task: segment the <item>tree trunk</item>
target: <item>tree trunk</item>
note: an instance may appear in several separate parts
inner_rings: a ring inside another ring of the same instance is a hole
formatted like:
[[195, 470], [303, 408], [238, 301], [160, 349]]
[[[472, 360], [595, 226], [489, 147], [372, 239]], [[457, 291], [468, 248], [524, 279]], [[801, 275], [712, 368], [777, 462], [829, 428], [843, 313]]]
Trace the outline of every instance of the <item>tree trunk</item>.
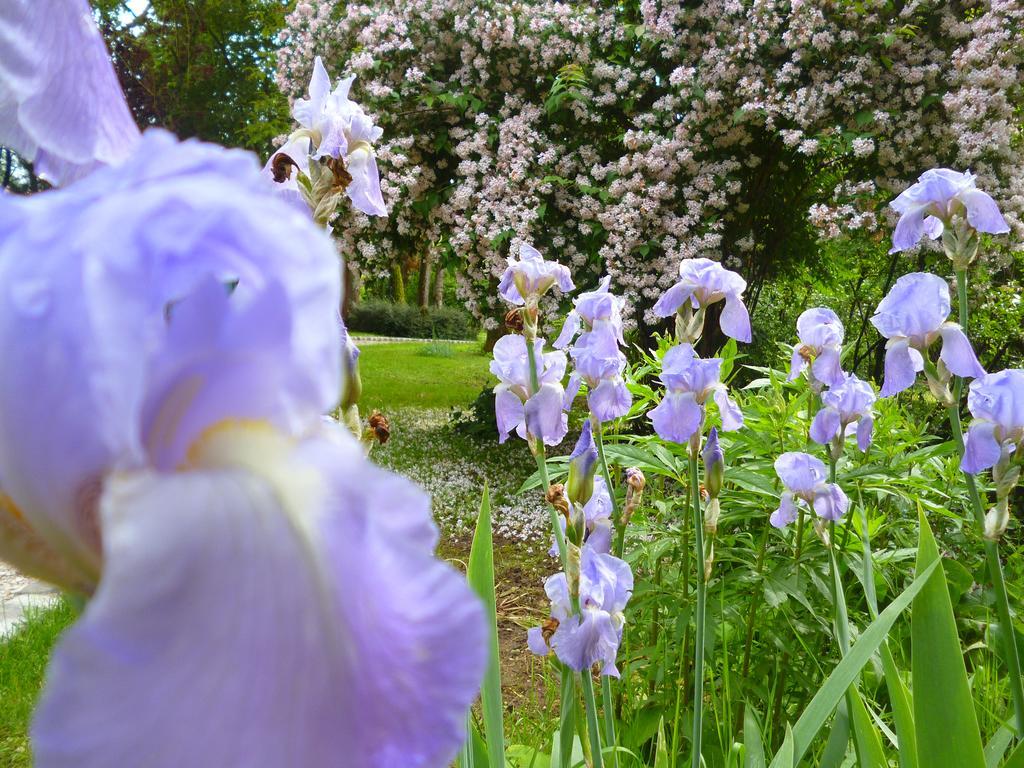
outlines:
[[499, 324], [497, 327], [487, 331], [483, 350], [486, 354], [492, 352], [497, 340], [506, 335], [507, 331], [503, 324]]
[[444, 304], [445, 270], [438, 263], [435, 267], [433, 278], [433, 302], [435, 306], [439, 307]]
[[403, 272], [402, 265], [398, 263], [393, 263], [391, 268], [393, 295], [393, 299], [395, 303], [402, 304], [406, 303], [405, 282]]
[[418, 296], [418, 305], [423, 311], [428, 308], [430, 292], [429, 288], [431, 264], [429, 249], [421, 255], [420, 259], [417, 290]]
[[352, 306], [358, 303], [359, 298], [360, 284], [358, 273], [355, 268], [345, 263], [342, 268], [343, 287], [344, 291], [341, 309], [342, 317], [347, 322]]

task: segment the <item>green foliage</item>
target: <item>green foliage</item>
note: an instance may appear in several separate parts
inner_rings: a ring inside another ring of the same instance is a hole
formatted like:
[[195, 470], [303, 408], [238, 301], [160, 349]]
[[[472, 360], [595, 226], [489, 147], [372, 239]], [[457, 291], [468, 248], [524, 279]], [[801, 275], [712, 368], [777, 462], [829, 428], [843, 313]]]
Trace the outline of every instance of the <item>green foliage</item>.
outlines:
[[265, 155], [274, 138], [291, 130], [288, 102], [275, 86], [273, 75], [278, 32], [283, 28], [285, 16], [292, 4], [286, 0], [150, 0], [141, 13], [135, 14], [124, 0], [92, 0], [131, 110], [141, 126], [158, 125], [169, 129], [182, 138], [196, 137], [230, 146], [241, 146]]
[[41, 690], [50, 651], [62, 632], [75, 618], [75, 611], [66, 601], [60, 601], [52, 608], [30, 612], [18, 630], [9, 637], [0, 639], [0, 765], [16, 768], [28, 767], [31, 763], [28, 739], [28, 725], [33, 708]]
[[460, 309], [451, 307], [431, 307], [426, 310], [409, 305], [375, 300], [357, 303], [352, 306], [347, 322], [349, 329], [354, 332], [366, 332], [398, 337], [434, 339], [475, 339], [479, 327], [469, 314]]

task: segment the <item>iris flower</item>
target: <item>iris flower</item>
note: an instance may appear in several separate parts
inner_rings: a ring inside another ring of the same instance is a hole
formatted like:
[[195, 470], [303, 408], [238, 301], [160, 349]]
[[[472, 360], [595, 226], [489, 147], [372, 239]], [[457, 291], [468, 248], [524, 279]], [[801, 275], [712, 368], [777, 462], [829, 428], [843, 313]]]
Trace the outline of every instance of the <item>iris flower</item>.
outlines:
[[558, 573], [548, 578], [544, 589], [551, 602], [551, 619], [546, 628], [536, 627], [529, 629], [527, 639], [530, 650], [539, 655], [547, 655], [552, 649], [560, 661], [575, 671], [589, 670], [594, 664], [601, 664], [601, 674], [619, 677], [615, 661], [625, 622], [624, 611], [633, 589], [633, 575], [626, 562], [609, 554], [598, 552], [594, 547], [584, 544], [580, 556], [579, 596], [580, 610], [578, 614], [572, 612], [568, 584], [564, 573]]
[[770, 517], [771, 524], [777, 528], [782, 528], [796, 520], [798, 516], [798, 504], [808, 505], [823, 520], [832, 522], [840, 520], [846, 512], [849, 504], [847, 496], [837, 484], [826, 482], [827, 472], [824, 464], [820, 459], [803, 452], [787, 452], [777, 458], [774, 466], [785, 487], [779, 507]]
[[567, 429], [567, 417], [563, 410], [564, 390], [562, 384], [567, 362], [564, 353], [557, 351], [544, 353], [542, 340], [534, 340], [539, 388], [534, 393], [530, 375], [527, 341], [523, 336], [514, 334], [501, 337], [494, 347], [490, 370], [500, 380], [495, 390], [495, 407], [500, 442], [504, 442], [513, 430], [523, 439], [540, 439], [547, 445], [557, 445], [565, 436]]
[[602, 423], [628, 414], [632, 404], [632, 397], [622, 375], [627, 361], [610, 329], [604, 328], [583, 334], [570, 349], [575, 368], [566, 391], [566, 405], [571, 404], [583, 382], [588, 386], [587, 396], [588, 406], [592, 414]]
[[970, 343], [960, 326], [947, 320], [951, 309], [950, 293], [946, 281], [930, 273], [912, 273], [901, 276], [878, 306], [871, 322], [887, 340], [883, 383], [881, 397], [891, 396], [912, 386], [919, 371], [926, 370], [928, 350], [935, 341], [942, 339], [940, 359], [946, 369], [959, 376], [977, 378], [985, 373], [977, 359]]
[[96, 168], [121, 162], [136, 148], [140, 135], [123, 96], [109, 56], [86, 0], [5, 0], [0, 6], [0, 133], [3, 143], [34, 165], [35, 174], [59, 187], [84, 176]]
[[823, 446], [838, 438], [841, 447], [849, 426], [855, 425], [858, 446], [861, 451], [867, 451], [872, 441], [873, 421], [873, 409], [876, 398], [873, 387], [853, 374], [848, 374], [838, 386], [833, 386], [821, 395], [822, 407], [815, 416], [810, 429], [810, 438]]
[[[330, 766], [340, 759], [358, 768], [447, 766], [463, 738], [465, 715], [484, 671], [486, 631], [481, 607], [461, 576], [433, 555], [437, 535], [426, 496], [411, 483], [369, 464], [355, 439], [320, 415], [336, 406], [342, 378], [337, 312], [340, 293], [335, 248], [321, 230], [266, 189], [253, 156], [150, 131], [120, 165], [96, 171], [62, 190], [25, 197], [0, 196], [0, 342], [8, 366], [0, 384], [0, 555], [24, 570], [89, 598], [82, 615], [55, 647], [32, 728], [34, 758], [39, 766]], [[90, 15], [66, 13], [69, 3], [41, 3], [55, 10], [45, 22], [55, 40], [79, 40], [62, 27], [92, 24]], [[56, 52], [89, 62], [95, 52]], [[31, 58], [45, 71], [46, 45]], [[8, 92], [9, 51], [0, 49]], [[95, 103], [91, 115], [124, 105]], [[81, 43], [103, 48], [94, 31]]]
[[344, 161], [345, 169], [352, 178], [345, 191], [356, 208], [369, 215], [384, 216], [388, 213], [381, 194], [379, 175], [373, 145], [382, 135], [382, 131], [357, 103], [348, 98], [355, 75], [340, 80], [332, 92], [329, 77], [320, 57], [316, 57], [307, 99], [297, 99], [293, 107], [293, 117], [305, 130], [297, 133], [311, 138], [314, 160], [331, 159]]
[[667, 389], [667, 393], [659, 405], [650, 411], [650, 417], [656, 432], [662, 439], [681, 444], [686, 442], [703, 427], [705, 413], [705, 404], [709, 398], [713, 398], [718, 407], [722, 422], [722, 428], [727, 431], [738, 429], [743, 425], [742, 413], [734, 401], [730, 398], [725, 384], [720, 381], [721, 359], [699, 359], [690, 344], [682, 344], [669, 349], [664, 358], [661, 379]]
[[569, 312], [559, 335], [553, 344], [555, 349], [566, 349], [581, 331], [585, 333], [607, 331], [619, 345], [624, 344], [622, 311], [626, 300], [609, 292], [611, 276], [605, 276], [596, 290], [579, 294], [574, 300], [574, 309]]
[[1008, 461], [1012, 456], [1019, 459], [1024, 443], [1024, 370], [1012, 369], [985, 375], [971, 382], [968, 397], [968, 407], [974, 419], [968, 429], [966, 436], [966, 449], [960, 466], [966, 472], [975, 474], [995, 466], [1002, 460]]
[[800, 343], [794, 347], [788, 381], [794, 381], [810, 363], [812, 382], [832, 386], [842, 383], [843, 373], [840, 363], [840, 353], [844, 335], [844, 326], [836, 314], [830, 309], [822, 307], [809, 309], [803, 312], [797, 320], [797, 330]]
[[750, 342], [752, 337], [749, 315], [741, 297], [746, 287], [746, 281], [737, 273], [725, 268], [718, 262], [705, 258], [683, 259], [680, 265], [680, 280], [663, 294], [652, 309], [657, 317], [669, 317], [687, 309], [693, 311], [698, 321], [688, 340], [694, 342], [700, 335], [703, 325], [703, 311], [711, 304], [724, 300], [725, 305], [720, 318], [720, 326], [723, 333], [741, 342]]
[[992, 197], [976, 187], [975, 178], [969, 171], [963, 173], [943, 168], [927, 170], [917, 182], [899, 195], [891, 205], [900, 215], [893, 237], [892, 253], [912, 248], [924, 237], [936, 240], [956, 215], [965, 215], [970, 228], [978, 232], [1000, 234], [1009, 232], [1009, 228]]
[[499, 286], [499, 295], [510, 303], [517, 306], [534, 303], [553, 286], [557, 285], [562, 292], [574, 290], [574, 285], [568, 268], [556, 262], [547, 260], [532, 246], [526, 243], [521, 243], [518, 253], [518, 258], [509, 255], [507, 268], [502, 275]]

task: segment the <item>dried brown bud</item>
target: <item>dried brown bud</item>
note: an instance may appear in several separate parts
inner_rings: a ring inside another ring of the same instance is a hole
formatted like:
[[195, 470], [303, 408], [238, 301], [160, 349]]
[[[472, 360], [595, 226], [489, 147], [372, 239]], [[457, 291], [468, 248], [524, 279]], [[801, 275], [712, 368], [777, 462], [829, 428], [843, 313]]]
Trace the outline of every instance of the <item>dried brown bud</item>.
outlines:
[[375, 409], [369, 417], [368, 423], [376, 438], [381, 445], [386, 444], [390, 436], [390, 425], [388, 419], [380, 411]]
[[328, 157], [325, 162], [326, 165], [333, 175], [334, 179], [334, 186], [340, 190], [344, 191], [352, 181], [352, 176], [348, 171], [343, 160], [339, 158]]
[[541, 626], [542, 630], [542, 635], [545, 641], [549, 643], [551, 638], [559, 626], [559, 620], [553, 617], [551, 617], [543, 622]]
[[504, 321], [506, 327], [509, 332], [518, 334], [523, 332], [524, 324], [522, 314], [518, 308], [510, 310], [506, 313]]
[[273, 156], [271, 163], [271, 168], [273, 180], [278, 183], [282, 183], [288, 180], [291, 176], [293, 167], [298, 167], [294, 160], [288, 155], [282, 152], [280, 152]]
[[812, 361], [814, 354], [812, 348], [806, 345], [801, 345], [797, 350], [799, 355], [806, 363], [810, 363]]
[[546, 499], [568, 522], [570, 508], [568, 501], [565, 495], [563, 483], [556, 483], [549, 486], [546, 495]]
[[645, 477], [641, 470], [636, 467], [630, 467], [625, 470], [625, 480], [630, 489], [636, 492], [643, 492], [646, 482]]

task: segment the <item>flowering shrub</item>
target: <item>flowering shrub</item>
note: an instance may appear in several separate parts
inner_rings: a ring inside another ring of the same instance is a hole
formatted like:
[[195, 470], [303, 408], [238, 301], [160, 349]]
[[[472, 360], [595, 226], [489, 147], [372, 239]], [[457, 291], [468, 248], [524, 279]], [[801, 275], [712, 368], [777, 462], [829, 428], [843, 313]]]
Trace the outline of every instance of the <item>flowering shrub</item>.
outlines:
[[355, 73], [358, 97], [387, 130], [378, 150], [388, 219], [371, 219], [349, 210], [337, 227], [344, 255], [368, 272], [384, 275], [390, 262], [412, 249], [449, 248], [459, 259], [460, 298], [491, 328], [499, 326], [501, 309], [495, 289], [509, 245], [529, 241], [573, 268], [581, 285], [590, 286], [604, 273], [627, 302], [629, 324], [656, 319], [650, 307], [675, 278], [680, 261], [704, 256], [743, 274], [756, 300], [761, 284], [784, 260], [808, 254], [810, 230], [830, 238], [846, 231], [875, 237], [895, 220], [883, 204], [923, 170], [938, 163], [970, 168], [982, 188], [998, 201], [1016, 238], [1024, 233], [1024, 169], [1018, 153], [1021, 61], [1013, 30], [1020, 30], [1024, 12], [1014, 0], [921, 4], [710, 0], [697, 3], [672, 0], [576, 5], [548, 0], [479, 3], [466, 0], [392, 0], [370, 3], [300, 0], [288, 20], [279, 57], [278, 82], [294, 98], [304, 94], [314, 56], [323, 55], [334, 71]]

